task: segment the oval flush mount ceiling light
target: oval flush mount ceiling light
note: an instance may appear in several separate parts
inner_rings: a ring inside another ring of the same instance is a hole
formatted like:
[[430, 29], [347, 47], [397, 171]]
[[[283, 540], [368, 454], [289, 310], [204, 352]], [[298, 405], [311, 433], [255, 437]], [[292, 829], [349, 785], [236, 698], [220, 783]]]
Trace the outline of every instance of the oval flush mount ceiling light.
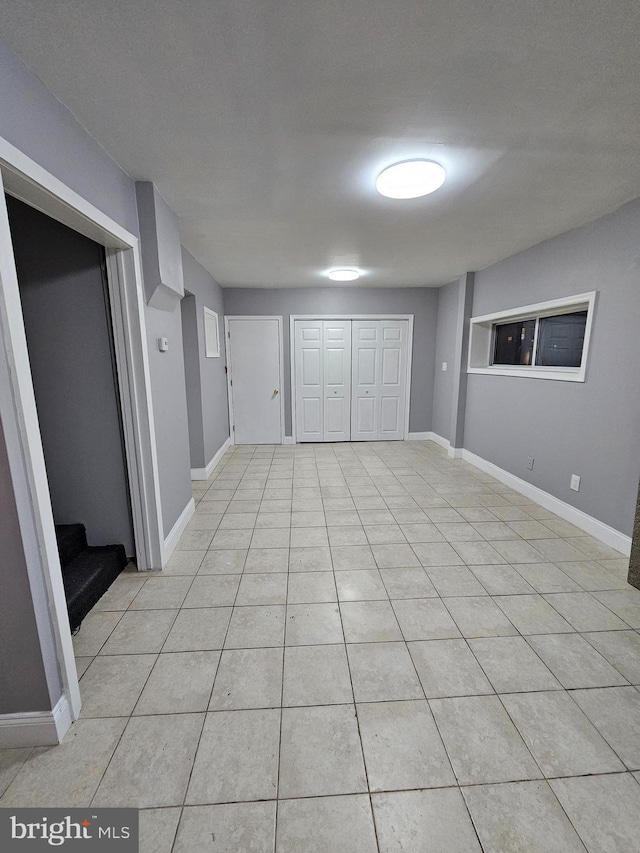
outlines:
[[410, 160], [397, 163], [388, 167], [381, 172], [376, 181], [376, 189], [383, 196], [394, 199], [408, 199], [421, 197], [430, 194], [441, 187], [445, 179], [445, 170], [438, 162], [427, 160]]
[[341, 282], [357, 280], [360, 276], [359, 270], [351, 269], [335, 269], [328, 272], [328, 278], [333, 281], [339, 281]]

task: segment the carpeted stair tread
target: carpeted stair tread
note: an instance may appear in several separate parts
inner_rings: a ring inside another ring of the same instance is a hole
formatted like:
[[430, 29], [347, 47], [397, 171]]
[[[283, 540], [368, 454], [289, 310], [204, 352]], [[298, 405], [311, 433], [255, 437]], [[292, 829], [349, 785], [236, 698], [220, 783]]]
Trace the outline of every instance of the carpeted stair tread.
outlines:
[[55, 529], [61, 564], [63, 568], [70, 563], [82, 552], [88, 547], [87, 543], [86, 530], [84, 524], [68, 524], [66, 525], [56, 525]]
[[88, 612], [98, 601], [122, 571], [128, 562], [123, 544], [102, 546], [87, 547], [62, 569], [63, 579], [71, 628], [73, 632], [80, 624]]

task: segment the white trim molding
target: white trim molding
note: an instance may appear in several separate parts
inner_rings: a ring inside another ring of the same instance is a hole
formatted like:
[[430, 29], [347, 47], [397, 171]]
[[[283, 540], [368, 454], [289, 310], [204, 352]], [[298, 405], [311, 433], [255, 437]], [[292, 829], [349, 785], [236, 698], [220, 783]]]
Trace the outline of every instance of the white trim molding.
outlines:
[[450, 446], [450, 442], [445, 438], [434, 432], [429, 433], [430, 438], [428, 440], [432, 441], [447, 450], [448, 450]]
[[453, 448], [448, 440], [433, 432], [420, 432], [416, 433], [409, 433], [406, 440], [413, 441], [430, 441], [437, 444], [446, 450], [449, 458], [453, 459], [462, 457], [462, 448]]
[[283, 444], [286, 445], [291, 445], [295, 444], [295, 442], [293, 436], [289, 436], [285, 435], [283, 439]]
[[53, 709], [49, 711], [8, 714], [0, 715], [0, 748], [13, 748], [58, 745], [62, 740], [72, 723], [71, 709], [66, 696], [62, 696]]
[[163, 566], [167, 563], [175, 550], [180, 538], [189, 522], [195, 513], [195, 502], [192, 497], [178, 518], [164, 541]]
[[204, 468], [191, 468], [191, 481], [204, 481], [208, 480], [226, 452], [227, 448], [233, 444], [231, 437], [228, 437], [223, 444]]
[[626, 556], [630, 554], [632, 538], [537, 487], [465, 449], [462, 452], [462, 459], [495, 478], [495, 479], [547, 509]]

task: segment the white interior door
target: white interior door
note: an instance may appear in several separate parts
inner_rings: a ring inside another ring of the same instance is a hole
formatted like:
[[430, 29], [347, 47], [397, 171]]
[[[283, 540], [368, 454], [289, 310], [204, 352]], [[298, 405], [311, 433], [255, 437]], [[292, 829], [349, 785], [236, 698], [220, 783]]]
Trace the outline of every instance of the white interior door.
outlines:
[[378, 389], [380, 351], [380, 323], [376, 320], [369, 321], [353, 321], [352, 332], [353, 343], [352, 354], [352, 422], [351, 437], [353, 441], [375, 441], [378, 437], [379, 406]]
[[294, 329], [296, 436], [298, 441], [326, 442], [349, 441], [351, 436], [350, 419], [351, 400], [350, 396], [351, 380], [351, 321], [345, 320], [327, 321], [326, 320], [295, 321]]
[[298, 442], [324, 442], [324, 413], [323, 358], [323, 321], [296, 321], [294, 325], [295, 393], [296, 437]]
[[378, 440], [404, 440], [405, 428], [407, 380], [408, 338], [408, 320], [380, 320], [380, 366], [378, 391], [379, 399], [379, 423]]
[[407, 385], [407, 369], [409, 326], [407, 320], [353, 320], [352, 387], [352, 440], [400, 440], [404, 438]]
[[323, 352], [324, 428], [324, 442], [350, 441], [351, 436], [350, 416], [351, 411], [351, 321], [323, 321]]
[[230, 383], [233, 436], [236, 444], [282, 444], [282, 429], [283, 423], [281, 399], [282, 366], [281, 362], [282, 342], [281, 318], [273, 317], [238, 318], [227, 317], [228, 368], [230, 375]]

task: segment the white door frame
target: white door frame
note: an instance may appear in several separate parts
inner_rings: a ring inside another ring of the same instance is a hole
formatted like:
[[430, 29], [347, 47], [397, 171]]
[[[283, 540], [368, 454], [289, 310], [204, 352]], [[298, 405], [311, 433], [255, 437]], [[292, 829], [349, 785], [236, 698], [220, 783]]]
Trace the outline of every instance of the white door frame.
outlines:
[[279, 394], [280, 398], [281, 432], [280, 444], [284, 444], [285, 425], [284, 392], [284, 355], [283, 332], [283, 315], [225, 315], [224, 319], [225, 337], [225, 350], [227, 382], [229, 420], [232, 444], [235, 444], [235, 421], [233, 407], [232, 368], [231, 357], [229, 320], [276, 320], [278, 324], [279, 350], [279, 379], [280, 385]]
[[408, 337], [407, 380], [407, 389], [405, 407], [405, 419], [404, 440], [408, 440], [409, 430], [409, 420], [411, 389], [411, 378], [414, 318], [413, 314], [398, 315], [392, 314], [310, 314], [306, 315], [290, 315], [290, 370], [291, 392], [292, 442], [297, 444], [296, 417], [295, 370], [295, 321], [316, 320], [326, 320], [330, 321], [343, 320], [408, 320]]
[[63, 687], [62, 701], [69, 709], [59, 715], [58, 738], [80, 714], [81, 701], [42, 445], [31, 374], [12, 243], [4, 192], [17, 198], [105, 247], [114, 337], [138, 569], [161, 569], [165, 559], [158, 471], [144, 312], [144, 296], [139, 239], [4, 139], [0, 138], [0, 408], [30, 585], [35, 607], [38, 632], [44, 648], [53, 641]]

